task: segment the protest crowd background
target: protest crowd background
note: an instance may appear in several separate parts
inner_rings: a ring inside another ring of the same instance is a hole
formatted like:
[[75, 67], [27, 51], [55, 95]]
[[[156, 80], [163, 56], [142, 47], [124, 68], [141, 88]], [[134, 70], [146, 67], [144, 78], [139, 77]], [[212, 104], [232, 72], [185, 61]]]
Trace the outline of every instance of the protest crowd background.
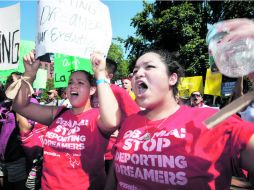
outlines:
[[[254, 28], [251, 24], [254, 14], [254, 4], [250, 1], [239, 2], [235, 1], [198, 1], [167, 1], [143, 2], [143, 10], [133, 17], [131, 24], [136, 30], [135, 36], [128, 36], [127, 39], [112, 38], [110, 11], [103, 1], [69, 0], [51, 2], [40, 0], [37, 5], [36, 28], [35, 42], [20, 39], [20, 5], [18, 4], [0, 9], [0, 18], [9, 18], [1, 23], [0, 46], [0, 189], [9, 190], [66, 188], [81, 189], [136, 189], [153, 189], [157, 184], [180, 188], [187, 184], [186, 189], [190, 189], [199, 183], [205, 185], [200, 189], [219, 189], [226, 187], [230, 189], [254, 189], [254, 178], [252, 173], [242, 168], [240, 156], [248, 145], [247, 138], [251, 139], [254, 116], [253, 102], [238, 111], [227, 120], [229, 124], [234, 123], [247, 128], [237, 134], [232, 128], [234, 141], [230, 139], [222, 155], [227, 154], [229, 148], [232, 154], [226, 169], [230, 173], [224, 173], [218, 170], [219, 175], [227, 177], [221, 178], [213, 171], [200, 181], [189, 182], [187, 174], [178, 170], [188, 168], [185, 156], [176, 154], [172, 172], [168, 168], [169, 175], [175, 175], [174, 180], [167, 176], [162, 180], [155, 178], [147, 179], [136, 173], [132, 175], [132, 168], [139, 164], [143, 167], [153, 155], [155, 166], [146, 167], [152, 171], [162, 172], [157, 168], [162, 168], [169, 163], [157, 161], [167, 155], [160, 153], [171, 137], [158, 138], [158, 145], [151, 150], [153, 154], [145, 154], [136, 150], [141, 143], [144, 150], [149, 141], [153, 142], [153, 137], [145, 135], [150, 125], [157, 126], [149, 133], [156, 133], [166, 123], [169, 119], [161, 117], [155, 121], [149, 119], [149, 113], [153, 108], [140, 99], [142, 92], [150, 89], [148, 85], [150, 68], [144, 66], [141, 60], [147, 58], [157, 60], [158, 55], [163, 64], [167, 61], [162, 50], [166, 50], [174, 67], [168, 67], [169, 77], [177, 75], [169, 91], [165, 91], [175, 109], [173, 114], [183, 108], [188, 112], [193, 114], [192, 110], [212, 110], [204, 116], [208, 117], [247, 94], [253, 91], [253, 71], [242, 68], [247, 74], [241, 75], [240, 71], [232, 77], [224, 75], [227, 71], [221, 70], [209, 45], [211, 41], [208, 34], [221, 24], [226, 20], [238, 18], [247, 18], [238, 22], [254, 33]], [[133, 127], [128, 131], [128, 125], [136, 125], [131, 119], [137, 121], [137, 127], [144, 121], [144, 139], [135, 139], [138, 132]], [[119, 148], [124, 138], [130, 138], [123, 147], [131, 148], [131, 143], [136, 144], [132, 153]], [[173, 130], [168, 130], [171, 136], [181, 139], [187, 132], [181, 128], [178, 138]], [[85, 100], [78, 104], [72, 97], [77, 97], [84, 92]], [[198, 160], [206, 167], [210, 167], [202, 157], [193, 161], [199, 168]], [[117, 172], [117, 179], [122, 181], [114, 184], [112, 171]], [[240, 38], [252, 42], [254, 35], [245, 36]], [[67, 171], [76, 176], [74, 182], [68, 178]], [[80, 129], [80, 125], [89, 126], [89, 132]], [[224, 178], [225, 184], [216, 184], [216, 180]], [[82, 93], [74, 89], [84, 84]], [[70, 163], [67, 168], [62, 169], [60, 164]], [[32, 83], [30, 95], [27, 83]], [[62, 145], [58, 145], [60, 137], [64, 139]], [[157, 81], [159, 87], [166, 81]], [[232, 30], [240, 30], [236, 24]], [[54, 164], [50, 165], [51, 155]], [[148, 79], [139, 81], [138, 77]], [[128, 161], [133, 163], [125, 166]], [[254, 43], [249, 47], [254, 49]], [[56, 163], [57, 169], [52, 169]], [[143, 68], [145, 74], [140, 73]], [[133, 186], [127, 182], [134, 182]], [[61, 158], [58, 166], [58, 157]]]

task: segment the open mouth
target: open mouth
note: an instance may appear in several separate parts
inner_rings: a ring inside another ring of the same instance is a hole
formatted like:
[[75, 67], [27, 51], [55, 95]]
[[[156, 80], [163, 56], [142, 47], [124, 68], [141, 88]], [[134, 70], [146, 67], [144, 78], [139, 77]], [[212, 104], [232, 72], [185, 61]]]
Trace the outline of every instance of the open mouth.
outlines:
[[148, 88], [147, 84], [143, 82], [139, 82], [136, 87], [137, 91], [137, 95], [141, 95], [145, 93]]
[[76, 96], [80, 95], [77, 93], [79, 92], [71, 92], [70, 95], [75, 97]]

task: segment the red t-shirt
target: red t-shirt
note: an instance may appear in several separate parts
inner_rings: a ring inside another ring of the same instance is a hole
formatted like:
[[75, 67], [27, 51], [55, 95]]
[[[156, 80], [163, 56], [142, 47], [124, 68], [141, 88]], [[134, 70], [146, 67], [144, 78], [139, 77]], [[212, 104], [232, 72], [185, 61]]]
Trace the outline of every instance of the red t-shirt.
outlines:
[[42, 190], [82, 190], [91, 188], [94, 189], [103, 189], [105, 181], [104, 160], [104, 153], [109, 140], [103, 136], [97, 126], [96, 121], [99, 113], [99, 109], [92, 109], [78, 115], [73, 115], [70, 109], [66, 111], [52, 123], [44, 137], [44, 143], [42, 181]]
[[[131, 97], [126, 90], [120, 87], [113, 84], [110, 85], [110, 86], [118, 103], [121, 110], [122, 116], [122, 120], [132, 114], [136, 113], [141, 110], [140, 109], [138, 105], [136, 103]], [[105, 160], [112, 160], [113, 158], [112, 152], [112, 148], [116, 140], [116, 137], [112, 136], [109, 141], [109, 142], [105, 155]]]
[[[176, 113], [165, 119], [154, 121], [148, 120], [140, 113], [131, 116], [124, 121], [117, 139], [115, 147], [115, 170], [118, 181], [118, 189], [197, 189], [201, 190], [214, 189], [229, 189], [229, 185], [231, 180], [231, 159], [232, 155], [238, 155], [245, 147], [254, 131], [254, 125], [250, 123], [244, 122], [237, 116], [233, 116], [223, 122], [218, 126], [211, 130], [207, 129], [203, 122], [207, 118], [217, 111], [215, 109], [207, 108], [191, 108], [183, 105]], [[147, 131], [151, 134], [151, 140], [145, 140]]]
[[43, 140], [48, 127], [39, 123], [35, 123], [33, 129], [30, 131], [26, 133], [22, 132], [20, 132], [21, 142], [22, 140], [22, 146], [24, 150], [29, 161], [31, 161], [36, 158], [37, 158], [38, 154], [39, 154], [42, 152], [43, 146]]
[[116, 97], [118, 103], [121, 110], [121, 111], [123, 118], [124, 119], [134, 113], [136, 113], [141, 110], [140, 109], [136, 102], [133, 100], [126, 90], [120, 87], [113, 84], [110, 85], [110, 86], [113, 92], [115, 97]]

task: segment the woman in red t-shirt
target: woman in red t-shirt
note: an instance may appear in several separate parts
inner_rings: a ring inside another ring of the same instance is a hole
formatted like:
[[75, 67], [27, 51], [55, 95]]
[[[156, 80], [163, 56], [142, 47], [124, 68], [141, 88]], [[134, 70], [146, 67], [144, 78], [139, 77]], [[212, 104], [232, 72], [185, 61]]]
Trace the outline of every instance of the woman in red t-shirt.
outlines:
[[[115, 148], [114, 169], [117, 181], [117, 189], [121, 190], [130, 189], [210, 189], [229, 189], [232, 174], [231, 167], [231, 159], [236, 156], [240, 161], [242, 167], [254, 173], [254, 165], [252, 161], [254, 158], [254, 128], [253, 124], [242, 121], [239, 117], [233, 116], [227, 119], [213, 129], [209, 129], [204, 125], [204, 121], [218, 111], [210, 108], [204, 108], [181, 106], [177, 103], [176, 97], [177, 91], [177, 85], [181, 70], [173, 55], [165, 51], [149, 51], [138, 58], [134, 68], [132, 81], [137, 103], [145, 109], [136, 114], [130, 115], [123, 123], [116, 142]], [[113, 178], [109, 178], [106, 189], [113, 189], [114, 184], [112, 184]]]
[[[51, 106], [47, 106], [36, 104], [30, 102], [29, 89], [28, 83], [32, 84], [40, 64], [40, 60], [35, 60], [35, 54], [33, 51], [24, 58], [25, 70], [24, 77], [20, 80], [21, 86], [13, 102], [13, 109], [22, 115], [44, 125], [49, 126], [44, 136], [37, 140], [43, 140], [43, 158], [42, 183], [42, 190], [49, 190], [56, 189], [67, 190], [71, 189], [75, 190], [92, 189], [103, 189], [105, 181], [104, 159], [104, 155], [110, 134], [116, 129], [120, 122], [120, 110], [117, 102], [109, 85], [106, 81], [105, 70], [106, 63], [102, 55], [96, 53], [91, 56], [97, 87], [100, 105], [100, 109], [95, 109], [91, 108], [90, 97], [95, 91], [95, 86], [93, 86], [93, 76], [85, 71], [75, 71], [71, 74], [66, 92], [72, 107], [72, 108], [66, 111], [56, 118], [55, 117], [63, 107]], [[110, 112], [107, 110], [110, 106]]]

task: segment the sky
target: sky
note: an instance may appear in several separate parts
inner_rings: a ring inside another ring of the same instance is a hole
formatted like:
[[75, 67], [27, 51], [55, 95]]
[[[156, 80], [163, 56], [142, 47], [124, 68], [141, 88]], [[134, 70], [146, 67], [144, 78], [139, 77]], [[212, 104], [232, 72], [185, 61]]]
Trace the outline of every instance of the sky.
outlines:
[[[110, 12], [112, 29], [113, 34], [113, 38], [118, 37], [125, 39], [130, 35], [134, 35], [135, 29], [130, 26], [131, 20], [137, 13], [143, 10], [142, 0], [102, 0], [103, 3], [108, 6]], [[33, 41], [35, 40], [36, 26], [36, 1], [34, 0], [27, 1], [23, 0], [16, 1], [10, 0], [0, 0], [0, 8], [15, 4], [20, 1], [21, 17], [21, 23], [20, 36], [21, 40], [28, 40]]]

